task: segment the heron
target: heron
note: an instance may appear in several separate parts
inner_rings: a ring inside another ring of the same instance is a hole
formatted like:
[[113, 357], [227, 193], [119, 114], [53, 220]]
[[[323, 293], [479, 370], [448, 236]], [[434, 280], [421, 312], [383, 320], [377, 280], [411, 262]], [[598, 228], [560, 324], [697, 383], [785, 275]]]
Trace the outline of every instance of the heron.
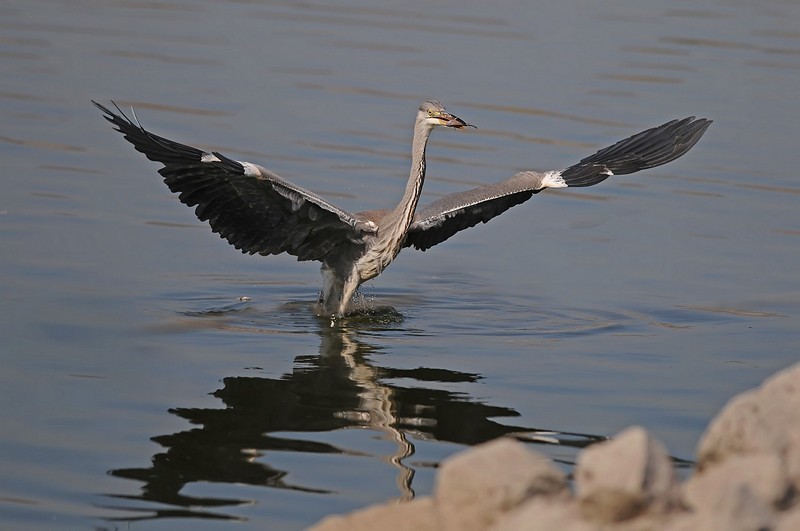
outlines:
[[320, 261], [323, 286], [318, 302], [318, 313], [335, 318], [345, 316], [357, 287], [381, 274], [404, 248], [411, 247], [424, 251], [481, 222], [486, 222], [548, 188], [583, 187], [595, 185], [614, 175], [630, 174], [665, 164], [682, 156], [695, 145], [712, 122], [704, 118], [675, 119], [622, 140], [564, 169], [544, 171], [521, 171], [506, 180], [447, 195], [417, 210], [426, 174], [426, 148], [432, 131], [438, 127], [461, 129], [475, 126], [450, 113], [436, 100], [427, 100], [419, 106], [413, 130], [410, 175], [399, 203], [392, 209], [352, 213], [256, 164], [232, 159], [216, 151], [207, 152], [151, 133], [142, 126], [133, 110], [131, 119], [113, 102], [116, 112], [92, 100], [103, 115], [135, 148], [149, 159], [164, 165], [159, 171], [169, 189], [203, 221], [208, 221], [212, 231], [245, 254], [273, 255], [287, 253], [302, 261]]

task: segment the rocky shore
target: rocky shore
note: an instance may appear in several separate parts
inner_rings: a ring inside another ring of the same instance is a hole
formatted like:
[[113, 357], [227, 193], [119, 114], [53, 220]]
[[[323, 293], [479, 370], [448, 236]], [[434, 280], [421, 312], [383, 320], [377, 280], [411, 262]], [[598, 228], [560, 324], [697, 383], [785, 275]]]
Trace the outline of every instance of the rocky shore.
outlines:
[[578, 458], [572, 490], [563, 472], [545, 457], [514, 440], [503, 438], [472, 448], [445, 460], [438, 472], [433, 495], [408, 502], [377, 505], [342, 516], [329, 516], [311, 528], [315, 531], [354, 531], [384, 529], [416, 531], [454, 530], [529, 531], [543, 530], [666, 531], [718, 530], [723, 531], [800, 531], [800, 363], [769, 377], [759, 388], [740, 394], [729, 401], [703, 434], [697, 450], [697, 468], [687, 481], [679, 483], [666, 448], [641, 427], [629, 427], [610, 440], [585, 449]]

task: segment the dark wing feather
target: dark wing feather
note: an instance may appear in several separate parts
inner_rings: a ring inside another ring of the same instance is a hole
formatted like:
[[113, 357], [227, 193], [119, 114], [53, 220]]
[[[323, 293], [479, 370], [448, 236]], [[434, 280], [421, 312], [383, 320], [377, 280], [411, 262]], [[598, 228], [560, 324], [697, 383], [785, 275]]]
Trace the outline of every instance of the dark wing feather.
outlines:
[[100, 104], [93, 102], [124, 137], [149, 159], [165, 165], [159, 172], [172, 192], [179, 194], [180, 201], [190, 207], [196, 207], [195, 214], [202, 221], [208, 221], [213, 230], [243, 253], [267, 255], [285, 252], [295, 256], [300, 260], [324, 260], [334, 249], [337, 255], [350, 251], [357, 254], [364, 248], [363, 235], [375, 232], [374, 225], [334, 206], [315, 194], [292, 184], [260, 166], [233, 160], [215, 152], [210, 154], [150, 133], [137, 123], [132, 121], [117, 107], [118, 115]]
[[419, 210], [408, 231], [405, 246], [412, 246], [423, 251], [446, 240], [458, 232], [482, 222], [486, 222], [512, 207], [528, 200], [534, 194], [548, 187], [582, 187], [595, 185], [612, 175], [630, 174], [667, 163], [681, 156], [694, 146], [711, 124], [711, 120], [690, 118], [674, 120], [660, 126], [646, 130], [599, 151], [564, 170], [543, 173], [522, 172], [505, 181], [446, 196]]
[[561, 176], [569, 187], [582, 187], [591, 186], [603, 181], [611, 175], [624, 175], [665, 164], [680, 157], [696, 144], [712, 122], [703, 118], [695, 120], [693, 116], [680, 120], [673, 120], [657, 127], [646, 130], [599, 151], [562, 171]]

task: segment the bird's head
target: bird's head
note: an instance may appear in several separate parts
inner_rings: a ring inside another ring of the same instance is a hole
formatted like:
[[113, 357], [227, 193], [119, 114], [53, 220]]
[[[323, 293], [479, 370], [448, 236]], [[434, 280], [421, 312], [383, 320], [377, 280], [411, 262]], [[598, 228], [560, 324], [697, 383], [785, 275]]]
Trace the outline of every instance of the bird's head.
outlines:
[[447, 112], [442, 104], [434, 100], [428, 100], [420, 105], [417, 118], [417, 121], [425, 124], [430, 127], [442, 126], [460, 129], [466, 127], [471, 127], [475, 128], [475, 126], [467, 123], [458, 117]]

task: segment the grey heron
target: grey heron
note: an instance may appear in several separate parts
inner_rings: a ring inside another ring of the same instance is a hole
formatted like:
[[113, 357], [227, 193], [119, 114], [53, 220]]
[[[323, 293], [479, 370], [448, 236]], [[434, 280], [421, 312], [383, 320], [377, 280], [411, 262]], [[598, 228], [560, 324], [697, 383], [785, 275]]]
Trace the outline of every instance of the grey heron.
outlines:
[[641, 132], [604, 149], [565, 169], [540, 172], [522, 171], [506, 180], [445, 196], [417, 210], [426, 171], [426, 146], [433, 129], [440, 126], [459, 129], [474, 126], [447, 112], [440, 102], [429, 100], [419, 106], [413, 132], [410, 175], [401, 199], [394, 209], [355, 213], [339, 208], [320, 196], [288, 181], [260, 165], [231, 159], [218, 152], [207, 152], [155, 135], [144, 128], [133, 113], [133, 121], [114, 104], [119, 114], [96, 102], [92, 102], [127, 140], [148, 158], [164, 165], [159, 171], [170, 190], [203, 221], [208, 221], [213, 231], [244, 253], [266, 255], [287, 253], [302, 261], [310, 260], [322, 262], [323, 289], [320, 299], [320, 313], [327, 316], [343, 316], [355, 291], [362, 283], [379, 276], [405, 246], [423, 251], [480, 222], [486, 222], [548, 188], [592, 186], [613, 175], [629, 174], [667, 163], [683, 155], [699, 140], [711, 123], [708, 119], [690, 117], [672, 121]]

